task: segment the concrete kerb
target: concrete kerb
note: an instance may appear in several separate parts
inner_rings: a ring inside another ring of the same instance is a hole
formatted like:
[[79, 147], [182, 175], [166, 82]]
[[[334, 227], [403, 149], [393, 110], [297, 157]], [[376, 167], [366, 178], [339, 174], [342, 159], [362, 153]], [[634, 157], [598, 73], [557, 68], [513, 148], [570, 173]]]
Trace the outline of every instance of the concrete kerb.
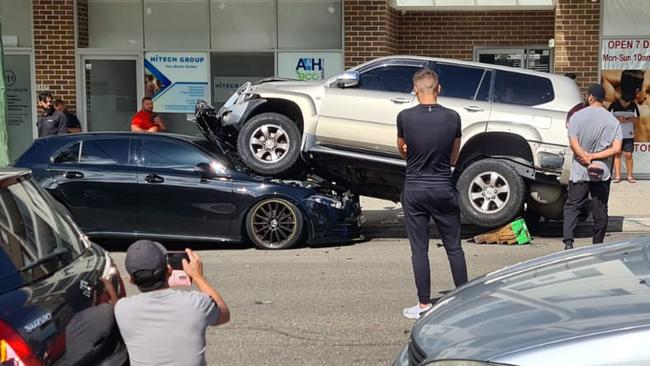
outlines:
[[[608, 227], [608, 232], [620, 232], [646, 234], [650, 232], [650, 205], [639, 204], [639, 198], [646, 192], [650, 193], [650, 181], [640, 181], [635, 184], [631, 184], [624, 181], [617, 184], [612, 184], [609, 206], [610, 221]], [[388, 201], [362, 197], [361, 202], [364, 215], [366, 221], [362, 229], [364, 236], [373, 239], [407, 239], [404, 217], [400, 204]], [[562, 237], [562, 221], [551, 221], [538, 223], [531, 231], [533, 236], [544, 237]], [[463, 222], [462, 232], [465, 239], [482, 233], [486, 230]], [[588, 220], [579, 224], [575, 234], [579, 237], [587, 237], [591, 235], [592, 221]], [[436, 237], [435, 225], [431, 228], [432, 238]]]

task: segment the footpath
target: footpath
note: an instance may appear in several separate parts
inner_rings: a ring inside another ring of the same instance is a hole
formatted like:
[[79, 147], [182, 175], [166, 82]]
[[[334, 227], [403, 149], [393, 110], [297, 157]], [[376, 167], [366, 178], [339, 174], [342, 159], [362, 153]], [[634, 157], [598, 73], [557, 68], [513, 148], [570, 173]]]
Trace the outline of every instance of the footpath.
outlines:
[[[609, 212], [610, 218], [608, 232], [623, 232], [645, 234], [650, 234], [650, 180], [637, 182], [633, 184], [624, 180], [619, 183], [612, 184], [609, 205]], [[366, 221], [363, 227], [364, 235], [369, 238], [383, 238], [387, 239], [406, 238], [406, 232], [404, 224], [404, 215], [400, 204], [366, 197], [362, 197], [361, 204]], [[532, 233], [534, 236], [553, 237], [561, 237], [562, 225], [561, 221], [540, 222]], [[587, 221], [579, 224], [576, 235], [587, 237], [591, 234], [591, 216]], [[468, 237], [483, 233], [484, 229], [465, 223], [463, 227], [463, 236]], [[436, 236], [435, 229], [432, 228], [432, 236]]]

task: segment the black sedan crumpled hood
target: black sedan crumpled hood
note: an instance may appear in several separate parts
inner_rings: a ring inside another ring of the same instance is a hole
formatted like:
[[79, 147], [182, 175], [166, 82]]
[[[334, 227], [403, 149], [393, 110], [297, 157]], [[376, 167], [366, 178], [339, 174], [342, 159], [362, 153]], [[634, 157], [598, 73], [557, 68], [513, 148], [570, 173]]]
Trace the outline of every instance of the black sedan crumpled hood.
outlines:
[[458, 358], [481, 360], [498, 360], [499, 356], [575, 338], [650, 324], [650, 272], [648, 256], [650, 237], [615, 244], [601, 245], [554, 254], [530, 261], [489, 274], [467, 284], [439, 301], [433, 309], [415, 325], [412, 334], [412, 343], [430, 359]]

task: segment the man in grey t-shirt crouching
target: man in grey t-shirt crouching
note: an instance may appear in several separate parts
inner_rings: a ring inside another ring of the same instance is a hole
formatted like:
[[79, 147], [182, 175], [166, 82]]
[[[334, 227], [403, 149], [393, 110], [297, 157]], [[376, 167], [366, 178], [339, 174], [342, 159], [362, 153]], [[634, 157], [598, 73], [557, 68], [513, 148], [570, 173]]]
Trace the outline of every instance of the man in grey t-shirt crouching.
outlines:
[[564, 209], [564, 228], [563, 238], [565, 245], [565, 249], [573, 249], [574, 231], [581, 208], [586, 202], [590, 193], [592, 198], [594, 226], [593, 231], [593, 244], [603, 243], [608, 223], [608, 215], [607, 208], [610, 190], [611, 174], [611, 157], [621, 152], [622, 140], [622, 134], [620, 125], [617, 119], [604, 108], [602, 104], [605, 94], [603, 87], [597, 84], [593, 84], [588, 88], [587, 101], [589, 106], [577, 112], [571, 116], [568, 126], [568, 134], [570, 146], [573, 151], [573, 162], [571, 168], [567, 199]]
[[193, 366], [206, 366], [205, 356], [206, 346], [205, 334], [207, 326], [215, 326], [228, 322], [230, 317], [229, 309], [220, 295], [206, 280], [203, 275], [202, 263], [197, 254], [186, 248], [189, 259], [189, 263], [183, 258], [183, 269], [200, 291], [185, 291], [170, 289], [167, 284], [172, 271], [167, 262], [167, 253], [164, 247], [159, 243], [147, 240], [139, 240], [131, 245], [127, 251], [125, 265], [133, 283], [139, 288], [142, 293], [119, 300], [115, 307], [115, 317], [121, 334], [125, 342], [132, 366], [170, 366], [174, 365]]

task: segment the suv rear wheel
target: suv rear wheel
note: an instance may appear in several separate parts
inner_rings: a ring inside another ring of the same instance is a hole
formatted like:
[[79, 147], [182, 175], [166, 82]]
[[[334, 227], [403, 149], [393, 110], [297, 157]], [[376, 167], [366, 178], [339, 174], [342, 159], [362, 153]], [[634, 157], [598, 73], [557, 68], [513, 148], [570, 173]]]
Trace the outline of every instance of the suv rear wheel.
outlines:
[[472, 223], [484, 227], [496, 227], [510, 222], [520, 214], [525, 200], [525, 187], [523, 179], [512, 167], [505, 162], [493, 159], [484, 159], [473, 163], [461, 173], [458, 183], [458, 188], [460, 195], [460, 205], [465, 218]]
[[276, 113], [263, 113], [254, 117], [245, 123], [238, 136], [237, 147], [245, 164], [255, 172], [262, 175], [277, 175], [286, 173], [297, 163], [300, 154], [301, 134], [296, 124], [286, 116]]

